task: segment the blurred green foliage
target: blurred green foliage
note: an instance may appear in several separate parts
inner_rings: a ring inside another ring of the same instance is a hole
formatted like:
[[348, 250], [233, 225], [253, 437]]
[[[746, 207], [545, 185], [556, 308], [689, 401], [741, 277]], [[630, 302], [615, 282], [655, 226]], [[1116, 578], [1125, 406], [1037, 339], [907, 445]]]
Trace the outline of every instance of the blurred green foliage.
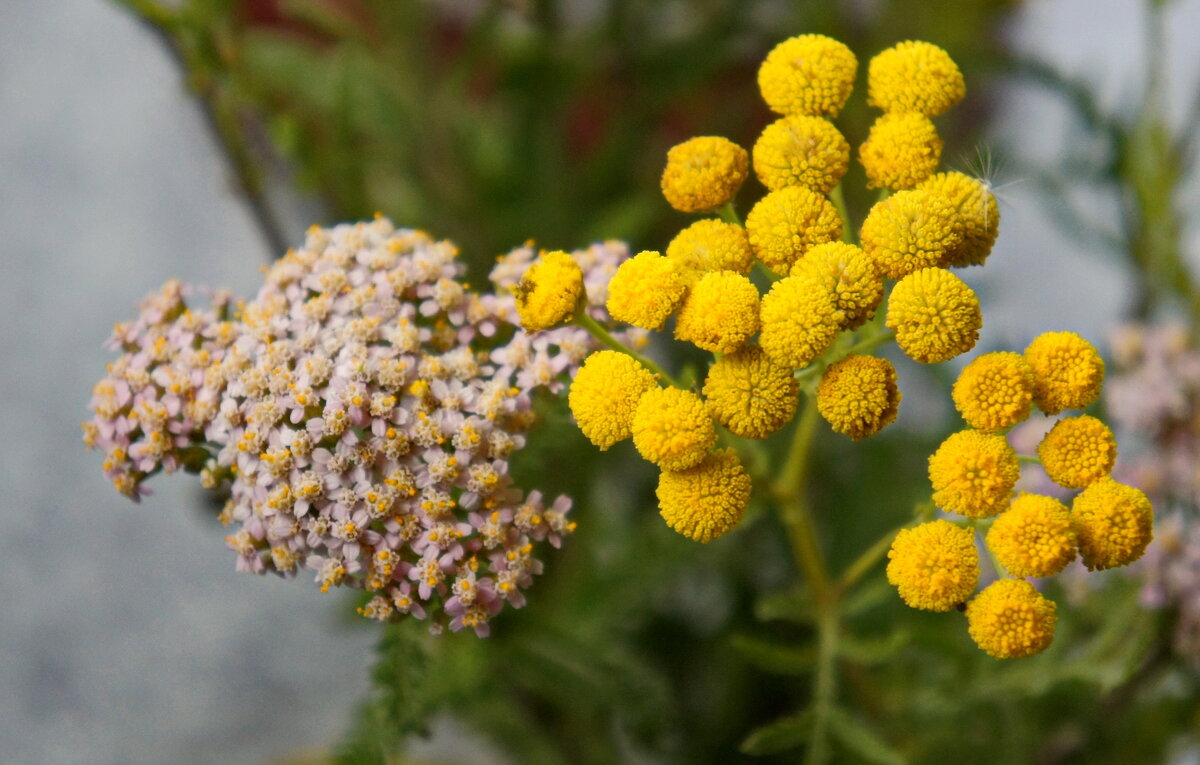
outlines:
[[[740, 531], [702, 547], [671, 533], [653, 511], [653, 472], [620, 449], [598, 456], [568, 421], [561, 402], [539, 401], [543, 423], [513, 465], [519, 484], [574, 495], [579, 532], [549, 560], [527, 608], [501, 617], [487, 641], [464, 633], [433, 638], [414, 622], [382, 629], [374, 695], [364, 703], [335, 758], [344, 763], [404, 762], [407, 743], [442, 716], [453, 717], [512, 763], [713, 762], [795, 762], [821, 715], [838, 763], [1131, 763], [1157, 761], [1178, 731], [1196, 727], [1196, 681], [1169, 660], [1167, 619], [1139, 611], [1135, 584], [1110, 576], [1104, 594], [1061, 609], [1060, 636], [1051, 651], [1030, 661], [1000, 663], [979, 652], [966, 636], [965, 619], [905, 609], [883, 580], [879, 558], [868, 559], [843, 604], [834, 645], [818, 644], [817, 614], [796, 573], [783, 529], [774, 517], [753, 505]], [[494, 256], [532, 237], [545, 246], [575, 248], [598, 238], [624, 238], [636, 249], [661, 249], [687, 220], [663, 203], [657, 185], [668, 146], [696, 134], [723, 134], [748, 147], [770, 118], [754, 87], [757, 64], [772, 45], [793, 34], [821, 31], [844, 41], [866, 61], [875, 52], [906, 38], [932, 39], [959, 61], [971, 89], [967, 101], [941, 122], [949, 167], [964, 167], [990, 110], [987, 80], [1005, 61], [999, 35], [1009, 3], [992, 0], [878, 0], [874, 2], [751, 0], [442, 3], [411, 0], [187, 0], [177, 7], [149, 0], [119, 0], [152, 28], [181, 66], [274, 257], [301, 233], [284, 230], [273, 187], [291, 186], [321, 200], [325, 222], [367, 217], [377, 212], [459, 242], [476, 280], [482, 280]], [[855, 446], [822, 431], [811, 473], [812, 497], [831, 570], [842, 571], [929, 498], [924, 462], [939, 436], [892, 432]], [[858, 97], [838, 121], [854, 145], [864, 138], [871, 116]], [[846, 185], [852, 217], [860, 221], [868, 205], [861, 168], [853, 166]], [[817, 705], [811, 678], [824, 650], [832, 655], [834, 685]], [[1151, 125], [1126, 131], [1141, 146], [1159, 146]]]
[[[154, 25], [187, 68], [190, 85], [217, 120], [219, 139], [228, 148], [243, 191], [252, 198], [265, 199], [265, 177], [278, 177], [318, 196], [326, 205], [328, 222], [369, 217], [376, 211], [457, 241], [480, 278], [493, 257], [532, 237], [547, 247], [575, 248], [598, 238], [622, 238], [639, 248], [660, 249], [687, 220], [663, 203], [657, 185], [669, 146], [697, 134], [722, 134], [747, 146], [772, 118], [758, 96], [754, 74], [763, 55], [786, 35], [822, 32], [843, 40], [862, 57], [861, 80], [870, 54], [913, 36], [935, 40], [960, 61], [973, 92], [944, 122], [948, 160], [968, 156], [988, 109], [984, 71], [999, 56], [998, 27], [1010, 3], [994, 0], [931, 2], [904, 0], [859, 4], [809, 0], [640, 0], [435, 3], [421, 0], [188, 0], [177, 12], [154, 0], [122, 0]], [[854, 144], [864, 138], [871, 115], [859, 97], [839, 121]], [[846, 183], [848, 190], [862, 189], [860, 168]], [[851, 209], [865, 211], [867, 198], [851, 196]]]

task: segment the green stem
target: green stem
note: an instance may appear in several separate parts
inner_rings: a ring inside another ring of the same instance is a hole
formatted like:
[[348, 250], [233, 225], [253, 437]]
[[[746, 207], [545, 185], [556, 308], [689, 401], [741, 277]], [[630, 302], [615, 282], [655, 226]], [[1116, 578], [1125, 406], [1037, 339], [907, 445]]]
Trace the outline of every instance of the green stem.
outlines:
[[857, 558], [843, 573], [838, 584], [839, 592], [843, 594], [851, 590], [858, 581], [886, 556], [898, 532], [910, 524], [905, 524], [890, 530]]
[[1018, 454], [1017, 457], [1019, 463], [1036, 464], [1041, 464], [1041, 461], [1039, 457], [1034, 455], [1024, 455]]
[[769, 484], [770, 478], [769, 462], [766, 450], [759, 441], [746, 439], [739, 437], [722, 427], [717, 426], [718, 441], [722, 446], [733, 449], [737, 453], [750, 478], [757, 484]]
[[842, 222], [842, 238], [843, 242], [855, 244], [853, 230], [844, 196], [842, 185], [839, 183], [833, 190], [830, 195], [831, 200], [840, 215]]
[[1008, 575], [1006, 570], [990, 547], [986, 543], [986, 534], [987, 528], [991, 523], [985, 524], [977, 520], [971, 520], [970, 525], [978, 536], [980, 544], [986, 552], [997, 578], [1004, 578]]
[[721, 219], [725, 221], [739, 226], [743, 225], [741, 220], [733, 205], [732, 200], [716, 210]]
[[615, 351], [626, 354], [633, 358], [674, 387], [682, 387], [675, 379], [654, 361], [636, 352], [614, 337], [610, 332], [588, 315], [585, 310], [581, 310], [575, 317], [575, 323], [589, 332], [593, 337], [606, 346]]
[[836, 661], [839, 632], [839, 622], [836, 609], [830, 608], [822, 613], [818, 622], [818, 659], [814, 684], [813, 719], [812, 739], [805, 760], [808, 765], [822, 765], [829, 761], [830, 753], [827, 729], [829, 716], [835, 701], [836, 689]]
[[815, 396], [805, 396], [805, 404], [794, 432], [791, 446], [782, 470], [772, 489], [781, 513], [797, 563], [804, 573], [816, 602], [824, 609], [832, 600], [828, 574], [816, 537], [816, 527], [805, 494], [809, 456], [819, 420]]
[[895, 337], [894, 331], [888, 330], [884, 330], [860, 340], [860, 341], [846, 349], [842, 358], [855, 354], [865, 354], [879, 347]]

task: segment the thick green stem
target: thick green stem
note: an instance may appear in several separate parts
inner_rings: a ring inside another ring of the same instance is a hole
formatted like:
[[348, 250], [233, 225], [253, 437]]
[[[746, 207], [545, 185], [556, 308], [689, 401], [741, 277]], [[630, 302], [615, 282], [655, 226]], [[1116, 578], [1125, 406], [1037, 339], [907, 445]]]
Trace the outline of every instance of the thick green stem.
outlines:
[[586, 330], [597, 340], [611, 349], [630, 356], [660, 377], [672, 386], [681, 387], [675, 379], [654, 361], [636, 352], [617, 339], [606, 329], [592, 318], [584, 311], [580, 311], [575, 318], [575, 323]]

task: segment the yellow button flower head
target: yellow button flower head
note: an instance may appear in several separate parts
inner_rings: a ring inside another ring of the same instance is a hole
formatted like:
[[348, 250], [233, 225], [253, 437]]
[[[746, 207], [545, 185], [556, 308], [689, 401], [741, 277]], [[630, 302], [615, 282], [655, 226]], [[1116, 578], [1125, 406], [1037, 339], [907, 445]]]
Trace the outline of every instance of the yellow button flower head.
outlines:
[[965, 97], [965, 81], [957, 65], [943, 49], [927, 42], [904, 41], [876, 55], [870, 62], [868, 70], [868, 103], [887, 112], [918, 112], [930, 117], [941, 115]]
[[888, 302], [886, 325], [895, 331], [897, 344], [911, 358], [922, 363], [938, 363], [955, 357], [970, 350], [975, 345], [983, 320], [977, 296], [963, 281], [945, 269], [930, 268], [914, 272], [897, 283]]
[[1052, 642], [1057, 621], [1056, 604], [1042, 596], [1030, 583], [1022, 579], [1001, 579], [991, 584], [967, 604], [966, 612], [969, 634], [979, 647], [993, 657], [1001, 659], [1029, 657], [1045, 650]]
[[824, 118], [799, 115], [779, 119], [766, 127], [752, 149], [754, 170], [761, 183], [769, 189], [774, 190], [794, 185], [805, 186], [821, 194], [827, 194], [837, 185], [848, 169], [850, 153], [849, 143], [833, 124]]
[[984, 518], [996, 515], [1005, 509], [1020, 473], [1017, 455], [1002, 436], [968, 430], [955, 433], [946, 439], [929, 459], [929, 476], [934, 490], [933, 499], [938, 507], [973, 518]]
[[610, 281], [606, 306], [613, 319], [646, 329], [657, 331], [683, 301], [687, 289], [688, 279], [686, 271], [675, 261], [661, 256], [658, 252], [644, 251], [622, 263]]
[[749, 155], [743, 148], [725, 138], [707, 136], [693, 138], [671, 148], [668, 152], [666, 165], [661, 180], [661, 187], [665, 198], [672, 207], [683, 212], [701, 212], [719, 207], [732, 200], [749, 173]]
[[1022, 494], [1012, 501], [1011, 506], [996, 519], [987, 534], [986, 543], [999, 562], [1011, 576], [1043, 578], [1057, 574], [1075, 558], [1075, 535], [1072, 529], [1068, 508], [1053, 497], [1031, 494]]
[[632, 423], [632, 434], [635, 447], [644, 458], [665, 470], [685, 470], [700, 463], [716, 441], [716, 433], [711, 419], [701, 398], [692, 392], [674, 388], [651, 390], [642, 396], [637, 406]]
[[780, 275], [787, 274], [793, 263], [814, 246], [841, 238], [842, 221], [835, 207], [823, 196], [805, 187], [793, 186], [774, 191], [761, 198], [746, 217], [746, 228], [752, 249], [757, 258], [766, 266]]
[[888, 582], [897, 587], [901, 599], [912, 608], [942, 612], [951, 610], [968, 599], [977, 586], [980, 573], [979, 558], [972, 531], [945, 520], [935, 520], [898, 533], [888, 554], [889, 562], [886, 572]]
[[851, 355], [827, 368], [817, 390], [817, 404], [819, 412], [830, 424], [834, 430], [857, 441], [875, 434], [895, 419], [901, 398], [893, 365], [886, 359], [860, 355]]
[[955, 406], [969, 425], [978, 430], [992, 432], [1004, 430], [1024, 420], [1029, 416], [1033, 395], [1033, 372], [1022, 355], [1014, 352], [994, 352], [981, 355], [963, 369], [953, 387], [952, 396]]
[[822, 35], [808, 34], [788, 39], [776, 46], [768, 55], [758, 71], [758, 85], [764, 100], [772, 111], [785, 115], [812, 115], [836, 117], [851, 93], [857, 72], [857, 59], [848, 47], [836, 40]]
[[864, 221], [861, 232], [862, 247], [875, 262], [883, 275], [892, 279], [899, 279], [922, 268], [947, 266], [952, 253], [959, 249], [963, 240], [955, 221], [956, 213], [949, 199], [940, 194], [926, 190], [907, 190], [898, 193], [874, 205]]
[[569, 406], [583, 434], [602, 451], [632, 435], [632, 424], [637, 405], [642, 395], [656, 387], [654, 375], [636, 360], [626, 354], [605, 349], [589, 356], [571, 383], [568, 399]]
[[702, 349], [721, 354], [732, 353], [759, 330], [759, 313], [760, 295], [756, 287], [747, 277], [732, 271], [712, 271], [706, 273], [692, 285], [678, 313], [676, 324], [675, 338], [693, 343]]
[[1097, 400], [1100, 395], [1105, 371], [1104, 362], [1094, 347], [1079, 335], [1069, 332], [1049, 332], [1039, 336], [1025, 349], [1024, 354], [1035, 374], [1034, 401], [1043, 412], [1053, 415], [1067, 409], [1083, 409]]
[[1046, 435], [1038, 446], [1038, 455], [1047, 474], [1053, 481], [1067, 488], [1081, 489], [1110, 474], [1113, 468], [1117, 454], [1117, 444], [1112, 431], [1099, 419], [1086, 415], [1061, 419]]
[[806, 365], [826, 351], [836, 338], [845, 317], [837, 307], [834, 294], [827, 289], [819, 278], [806, 274], [787, 277], [776, 282], [761, 300], [761, 331], [759, 342], [764, 351], [776, 362], [789, 368], [798, 368]]
[[926, 180], [936, 171], [941, 157], [943, 142], [929, 118], [917, 113], [886, 113], [880, 116], [871, 127], [867, 140], [860, 146], [859, 159], [867, 174], [868, 188], [909, 189]]
[[1153, 508], [1146, 495], [1139, 490], [1106, 477], [1088, 486], [1073, 501], [1071, 516], [1072, 526], [1076, 534], [1082, 561], [1089, 570], [1102, 570], [1126, 565], [1140, 558], [1153, 537]]
[[950, 201], [955, 211], [954, 225], [962, 237], [962, 243], [948, 252], [946, 265], [956, 267], [983, 265], [991, 251], [999, 232], [1000, 213], [995, 196], [982, 181], [959, 172], [936, 173], [916, 188], [940, 194]]
[[883, 281], [873, 260], [861, 249], [851, 244], [840, 242], [831, 242], [811, 248], [807, 254], [793, 265], [790, 275], [801, 275], [808, 274], [821, 280], [827, 290], [833, 293], [837, 310], [843, 313], [843, 329], [858, 328], [872, 317], [883, 296]]
[[710, 413], [720, 424], [739, 437], [763, 439], [786, 425], [794, 416], [798, 401], [798, 385], [790, 368], [775, 363], [756, 345], [750, 344], [732, 354], [723, 356], [710, 367], [703, 388], [703, 393]]
[[570, 255], [562, 251], [551, 251], [543, 254], [538, 261], [528, 268], [513, 290], [516, 306], [522, 327], [530, 332], [548, 329], [568, 321], [573, 317], [584, 293], [583, 274], [580, 267]]
[[747, 273], [753, 264], [753, 255], [745, 229], [735, 224], [709, 218], [699, 220], [684, 229], [672, 240], [667, 249], [667, 258], [695, 271], [728, 270], [743, 274]]
[[706, 543], [721, 536], [739, 523], [748, 505], [751, 491], [751, 481], [732, 449], [724, 449], [712, 453], [696, 466], [682, 471], [664, 470], [660, 475], [656, 491], [662, 517], [673, 530], [695, 541]]

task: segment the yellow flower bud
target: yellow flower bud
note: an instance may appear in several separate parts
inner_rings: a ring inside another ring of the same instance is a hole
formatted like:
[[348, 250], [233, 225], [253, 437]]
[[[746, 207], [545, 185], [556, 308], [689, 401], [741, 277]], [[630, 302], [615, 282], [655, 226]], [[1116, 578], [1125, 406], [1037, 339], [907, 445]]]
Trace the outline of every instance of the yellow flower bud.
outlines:
[[580, 267], [570, 255], [562, 251], [554, 251], [543, 254], [538, 261], [528, 268], [520, 281], [513, 289], [518, 313], [523, 328], [530, 332], [548, 329], [571, 320], [583, 297], [583, 275]]
[[718, 208], [733, 199], [749, 172], [749, 156], [743, 148], [722, 137], [695, 137], [669, 149], [666, 166], [661, 179], [661, 188], [665, 198], [672, 207], [683, 212], [700, 212]]

